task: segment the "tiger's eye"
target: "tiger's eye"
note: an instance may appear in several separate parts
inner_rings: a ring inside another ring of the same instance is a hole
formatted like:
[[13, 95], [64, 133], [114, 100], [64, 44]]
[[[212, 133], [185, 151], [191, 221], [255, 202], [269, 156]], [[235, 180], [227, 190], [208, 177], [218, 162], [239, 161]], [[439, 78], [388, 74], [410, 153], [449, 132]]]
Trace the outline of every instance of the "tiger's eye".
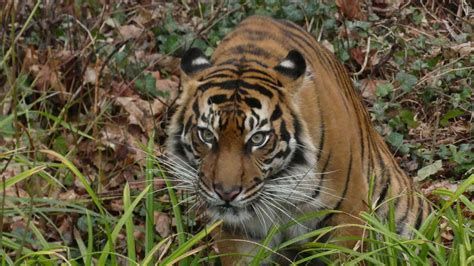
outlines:
[[267, 136], [265, 134], [261, 133], [257, 133], [253, 135], [250, 140], [252, 144], [252, 145], [256, 146], [260, 146], [264, 144], [266, 142], [267, 138]]
[[214, 135], [211, 130], [207, 129], [200, 129], [199, 132], [199, 136], [202, 141], [206, 143], [212, 143], [214, 140]]

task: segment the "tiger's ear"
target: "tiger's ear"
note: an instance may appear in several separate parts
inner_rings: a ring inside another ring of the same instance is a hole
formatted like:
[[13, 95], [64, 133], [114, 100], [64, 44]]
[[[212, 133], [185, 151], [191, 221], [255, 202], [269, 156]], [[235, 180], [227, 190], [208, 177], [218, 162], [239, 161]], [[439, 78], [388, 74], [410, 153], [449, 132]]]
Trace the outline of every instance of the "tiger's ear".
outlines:
[[304, 58], [302, 54], [296, 50], [291, 50], [288, 54], [278, 65], [274, 67], [274, 70], [293, 80], [297, 80], [299, 78], [305, 73], [306, 69], [306, 63]]
[[209, 60], [199, 48], [190, 48], [184, 55], [181, 60], [181, 69], [187, 76], [192, 75], [198, 72], [211, 66], [211, 62]]

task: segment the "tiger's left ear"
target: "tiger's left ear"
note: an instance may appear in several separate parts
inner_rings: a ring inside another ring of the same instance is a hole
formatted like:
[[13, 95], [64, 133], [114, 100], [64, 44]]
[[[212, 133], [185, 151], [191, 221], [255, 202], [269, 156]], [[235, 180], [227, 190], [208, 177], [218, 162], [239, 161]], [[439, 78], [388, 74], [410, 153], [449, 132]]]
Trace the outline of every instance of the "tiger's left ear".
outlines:
[[278, 65], [274, 67], [274, 71], [275, 70], [291, 80], [296, 80], [302, 76], [305, 73], [306, 69], [306, 63], [304, 58], [302, 54], [296, 50], [291, 50], [288, 54]]
[[190, 76], [203, 70], [211, 66], [211, 63], [201, 50], [198, 48], [190, 48], [184, 55], [181, 60], [181, 69], [186, 75]]

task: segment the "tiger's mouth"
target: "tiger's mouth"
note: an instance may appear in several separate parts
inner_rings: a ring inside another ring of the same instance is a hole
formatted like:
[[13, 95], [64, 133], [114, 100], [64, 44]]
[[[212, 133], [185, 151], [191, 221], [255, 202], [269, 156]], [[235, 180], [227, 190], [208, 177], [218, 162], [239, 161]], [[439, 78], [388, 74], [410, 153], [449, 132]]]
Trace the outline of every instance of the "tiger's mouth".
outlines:
[[210, 206], [208, 202], [207, 212], [209, 216], [213, 219], [217, 220], [218, 219], [222, 219], [225, 223], [230, 224], [235, 224], [240, 223], [243, 221], [249, 220], [253, 215], [252, 208], [250, 204], [245, 206], [234, 206], [228, 203], [223, 204], [219, 205], [211, 205]]
[[222, 219], [228, 223], [234, 223], [239, 222], [250, 219], [254, 213], [254, 205], [258, 204], [259, 199], [261, 191], [263, 191], [263, 184], [258, 187], [254, 187], [247, 189], [241, 194], [231, 201], [225, 201], [219, 198], [217, 194], [213, 196], [214, 192], [210, 195], [206, 192], [201, 191], [202, 200], [205, 202], [205, 208], [210, 217], [217, 219]]

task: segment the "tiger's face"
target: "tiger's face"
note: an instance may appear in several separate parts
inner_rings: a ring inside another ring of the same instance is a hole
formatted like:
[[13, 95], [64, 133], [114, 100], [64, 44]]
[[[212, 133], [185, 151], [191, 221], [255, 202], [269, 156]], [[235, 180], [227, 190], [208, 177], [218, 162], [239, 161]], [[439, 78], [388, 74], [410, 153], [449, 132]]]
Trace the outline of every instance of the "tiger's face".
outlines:
[[226, 64], [212, 65], [198, 49], [192, 49], [181, 59], [183, 92], [180, 98], [180, 105], [172, 121], [168, 146], [175, 157], [174, 163], [169, 163], [173, 173], [196, 194], [210, 216], [215, 219], [222, 219], [229, 224], [238, 224], [251, 219], [257, 215], [261, 220], [281, 216], [276, 209], [285, 212], [287, 207], [295, 202], [308, 200], [311, 196], [307, 185], [313, 182], [315, 166], [314, 151], [301, 122], [297, 118], [289, 91], [294, 90], [302, 84], [306, 67], [304, 59], [298, 52], [292, 51], [277, 65], [271, 68], [267, 68], [254, 64]]

